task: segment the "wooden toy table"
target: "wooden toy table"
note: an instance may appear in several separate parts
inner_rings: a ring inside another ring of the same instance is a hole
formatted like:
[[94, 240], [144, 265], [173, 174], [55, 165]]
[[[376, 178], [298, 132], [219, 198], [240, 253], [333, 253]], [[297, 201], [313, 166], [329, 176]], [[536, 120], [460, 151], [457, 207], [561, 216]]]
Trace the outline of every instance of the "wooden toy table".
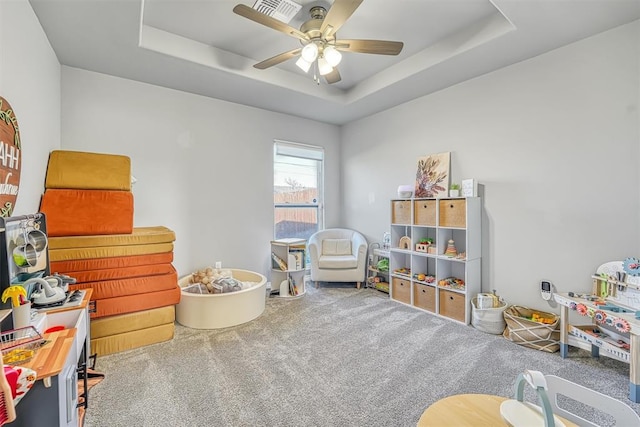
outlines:
[[554, 294], [554, 300], [561, 305], [561, 318], [560, 351], [562, 359], [568, 357], [568, 345], [590, 350], [593, 357], [597, 357], [601, 354], [630, 364], [630, 391], [629, 396], [630, 400], [636, 403], [640, 403], [640, 319], [636, 319], [634, 312], [626, 313], [621, 313], [602, 310], [608, 318], [621, 319], [627, 322], [629, 326], [629, 350], [615, 346], [606, 341], [582, 332], [579, 328], [569, 323], [569, 310], [575, 310], [580, 303], [588, 310], [585, 316], [585, 323], [591, 322], [593, 326], [597, 323], [590, 315], [601, 309], [591, 301], [577, 296], [572, 297], [565, 293]]
[[[500, 412], [500, 404], [507, 399], [506, 397], [484, 394], [462, 394], [446, 397], [436, 402], [424, 411], [418, 422], [417, 427], [479, 427], [483, 426], [490, 427], [509, 426], [503, 419]], [[577, 427], [577, 425], [565, 419], [560, 417], [567, 427]]]

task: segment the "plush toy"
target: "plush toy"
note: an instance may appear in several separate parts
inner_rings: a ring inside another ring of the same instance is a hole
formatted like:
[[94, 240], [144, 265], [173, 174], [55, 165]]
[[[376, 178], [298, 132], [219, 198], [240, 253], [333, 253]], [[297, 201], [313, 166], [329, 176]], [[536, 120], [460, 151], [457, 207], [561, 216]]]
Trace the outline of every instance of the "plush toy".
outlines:
[[[231, 270], [215, 269], [211, 267], [205, 267], [207, 268], [192, 273], [190, 280], [190, 284], [198, 284], [204, 285], [209, 293], [217, 293], [230, 292], [229, 287], [220, 286], [219, 280], [232, 278]], [[203, 290], [201, 285], [200, 289]]]
[[214, 293], [223, 293], [234, 292], [239, 291], [243, 289], [243, 283], [233, 278], [225, 277], [227, 278], [219, 278], [214, 280], [213, 285], [214, 289]]
[[209, 293], [213, 293], [213, 288], [212, 283], [214, 279], [214, 269], [210, 267], [206, 267], [205, 269], [197, 271], [191, 274], [190, 283], [195, 284], [199, 283], [205, 286]]

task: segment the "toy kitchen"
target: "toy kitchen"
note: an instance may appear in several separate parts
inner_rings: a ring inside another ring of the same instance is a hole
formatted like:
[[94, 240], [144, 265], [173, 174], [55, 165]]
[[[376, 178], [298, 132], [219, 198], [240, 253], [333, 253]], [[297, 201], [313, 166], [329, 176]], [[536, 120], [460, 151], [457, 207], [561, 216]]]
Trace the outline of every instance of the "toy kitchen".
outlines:
[[[50, 273], [49, 248], [45, 216], [42, 212], [29, 215], [0, 218], [0, 285], [2, 327], [0, 331], [0, 348], [2, 352], [4, 368], [19, 366], [20, 379], [14, 384], [31, 384], [12, 402], [14, 410], [8, 419], [13, 420], [9, 425], [16, 427], [40, 426], [45, 427], [78, 427], [80, 408], [87, 408], [89, 400], [87, 383], [90, 354], [89, 301], [93, 290], [70, 290], [68, 286], [76, 282], [72, 277]], [[80, 382], [86, 392], [80, 393]]]
[[591, 277], [593, 285], [590, 295], [573, 292], [553, 294], [554, 300], [560, 305], [561, 311], [560, 340], [560, 352], [562, 358], [569, 357], [569, 346], [578, 347], [591, 352], [592, 357], [606, 356], [630, 364], [629, 399], [636, 403], [640, 403], [640, 260], [631, 257], [621, 261], [613, 261], [602, 264]]
[[37, 312], [80, 305], [84, 297], [85, 290], [69, 291], [69, 284], [76, 283], [74, 278], [58, 274], [51, 274], [49, 266], [48, 243], [45, 215], [41, 212], [29, 215], [0, 218], [0, 278], [2, 298], [2, 308], [14, 308], [24, 305], [30, 305], [32, 318], [35, 310]]

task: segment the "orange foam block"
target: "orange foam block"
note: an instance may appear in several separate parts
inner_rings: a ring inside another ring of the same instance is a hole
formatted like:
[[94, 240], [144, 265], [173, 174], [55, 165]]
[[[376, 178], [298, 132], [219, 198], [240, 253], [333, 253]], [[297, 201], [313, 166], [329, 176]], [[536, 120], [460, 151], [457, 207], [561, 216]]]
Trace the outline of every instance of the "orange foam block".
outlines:
[[72, 236], [118, 234], [133, 233], [134, 200], [132, 192], [122, 191], [93, 190], [56, 189], [47, 189], [42, 197], [39, 210], [46, 215], [47, 233], [50, 237], [63, 236]]

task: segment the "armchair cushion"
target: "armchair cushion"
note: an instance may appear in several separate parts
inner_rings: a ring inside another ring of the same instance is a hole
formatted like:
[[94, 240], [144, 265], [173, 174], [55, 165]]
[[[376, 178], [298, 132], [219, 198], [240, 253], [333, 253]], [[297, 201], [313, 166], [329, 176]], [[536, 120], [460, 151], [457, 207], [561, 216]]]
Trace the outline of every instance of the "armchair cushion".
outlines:
[[351, 239], [323, 239], [322, 242], [322, 255], [335, 256], [348, 255], [352, 255]]
[[350, 254], [348, 255], [337, 255], [327, 256], [323, 255], [319, 257], [318, 264], [319, 269], [354, 269], [357, 267], [358, 261], [356, 257]]

